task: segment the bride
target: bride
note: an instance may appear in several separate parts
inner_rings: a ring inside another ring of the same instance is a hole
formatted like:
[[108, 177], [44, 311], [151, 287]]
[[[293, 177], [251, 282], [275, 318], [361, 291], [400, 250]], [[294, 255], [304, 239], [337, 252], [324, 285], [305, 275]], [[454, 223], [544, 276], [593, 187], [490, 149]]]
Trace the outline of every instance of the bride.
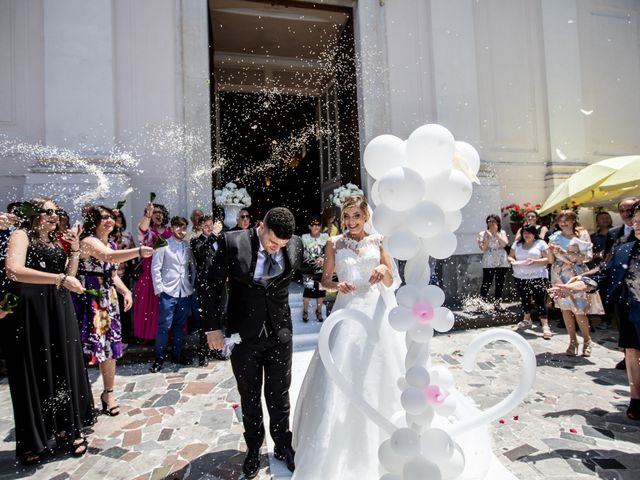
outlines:
[[[387, 321], [389, 309], [395, 305], [387, 305], [383, 298], [391, 296], [400, 283], [395, 266], [383, 248], [380, 234], [367, 234], [365, 226], [370, 217], [366, 198], [358, 195], [347, 198], [342, 205], [341, 220], [345, 233], [331, 238], [327, 243], [323, 271], [322, 284], [325, 289], [339, 291], [333, 311], [344, 308], [357, 310], [366, 314], [374, 324], [377, 338], [368, 338], [361, 325], [354, 321], [342, 321], [334, 328], [330, 341], [332, 356], [337, 367], [373, 407], [388, 418], [401, 409], [400, 392], [396, 385], [398, 378], [403, 375], [403, 361], [406, 348], [402, 334], [392, 329]], [[367, 418], [330, 379], [316, 350], [305, 376], [295, 411], [293, 427], [296, 469], [292, 478], [302, 480], [337, 478], [342, 480], [379, 478], [377, 448], [388, 435]], [[337, 270], [339, 282], [332, 281], [334, 265]]]

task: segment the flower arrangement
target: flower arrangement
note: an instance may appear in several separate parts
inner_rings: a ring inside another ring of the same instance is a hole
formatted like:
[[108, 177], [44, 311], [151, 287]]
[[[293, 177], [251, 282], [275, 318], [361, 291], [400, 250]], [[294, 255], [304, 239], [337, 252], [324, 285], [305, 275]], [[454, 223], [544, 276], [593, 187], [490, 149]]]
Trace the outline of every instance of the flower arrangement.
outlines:
[[501, 208], [501, 212], [505, 217], [509, 217], [510, 222], [524, 222], [527, 212], [540, 210], [541, 206], [540, 204], [533, 204], [529, 202], [525, 202], [522, 206], [519, 204], [511, 204]]
[[245, 188], [238, 188], [236, 184], [229, 182], [220, 190], [215, 190], [214, 193], [215, 202], [219, 205], [242, 205], [245, 207], [251, 207], [251, 198]]
[[346, 185], [341, 186], [334, 189], [332, 194], [329, 196], [329, 200], [335, 205], [340, 208], [342, 207], [342, 203], [349, 197], [355, 195], [364, 195], [364, 192], [356, 185], [351, 183], [347, 183]]

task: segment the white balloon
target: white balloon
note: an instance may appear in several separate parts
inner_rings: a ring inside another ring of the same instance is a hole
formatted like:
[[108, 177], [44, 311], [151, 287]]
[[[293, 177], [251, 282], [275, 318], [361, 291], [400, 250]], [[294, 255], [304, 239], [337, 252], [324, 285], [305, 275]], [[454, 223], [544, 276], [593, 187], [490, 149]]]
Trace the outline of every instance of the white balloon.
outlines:
[[466, 175], [458, 170], [451, 170], [437, 175], [431, 178], [426, 182], [424, 199], [431, 201], [437, 204], [445, 211], [453, 211], [461, 209], [470, 201], [473, 191], [473, 187], [471, 182]]
[[403, 480], [423, 480], [427, 479], [432, 480], [441, 480], [442, 478], [441, 473], [437, 465], [427, 460], [421, 456], [417, 456], [406, 462], [402, 471]]
[[453, 387], [455, 383], [453, 376], [447, 367], [441, 365], [430, 368], [431, 383], [439, 386], [442, 390], [447, 391]]
[[395, 167], [383, 175], [378, 181], [378, 189], [381, 202], [392, 210], [399, 211], [407, 211], [417, 204], [421, 199], [425, 193], [425, 183], [421, 175], [416, 170], [406, 167]]
[[384, 247], [391, 256], [399, 260], [407, 260], [415, 256], [420, 249], [421, 245], [420, 239], [412, 233], [408, 231], [399, 231], [390, 236], [385, 237], [383, 242]]
[[402, 470], [405, 460], [403, 457], [395, 453], [392, 447], [389, 439], [386, 439], [380, 446], [378, 450], [378, 456], [380, 463], [384, 468], [387, 472], [399, 474]]
[[420, 287], [429, 283], [431, 272], [429, 265], [429, 254], [424, 245], [424, 240], [417, 255], [409, 259], [405, 265], [404, 274], [405, 282], [409, 285], [414, 285]]
[[410, 230], [419, 237], [430, 238], [435, 236], [445, 229], [446, 225], [445, 220], [445, 214], [441, 208], [435, 203], [423, 200], [413, 207], [409, 214], [411, 220], [409, 223]]
[[398, 475], [390, 473], [385, 473], [387, 474], [382, 475], [379, 480], [403, 480], [401, 475]]
[[454, 444], [455, 449], [452, 456], [445, 462], [439, 465], [443, 478], [448, 479], [454, 479], [460, 476], [463, 472], [466, 464], [465, 457], [464, 453], [458, 444]]
[[438, 307], [442, 305], [445, 299], [445, 294], [442, 289], [435, 285], [427, 285], [421, 289], [418, 298], [427, 302], [434, 308]]
[[408, 308], [403, 306], [397, 306], [392, 309], [389, 313], [389, 322], [392, 328], [397, 331], [402, 332], [406, 331], [415, 323], [413, 317], [412, 311]]
[[434, 315], [431, 324], [433, 328], [439, 332], [446, 332], [452, 329], [455, 322], [455, 318], [453, 313], [447, 308], [443, 307], [439, 307], [434, 309]]
[[381, 201], [379, 191], [379, 183], [380, 182], [376, 181], [372, 184], [370, 192], [369, 199], [374, 205], [375, 206], [380, 206], [382, 202]]
[[390, 439], [392, 449], [396, 454], [407, 458], [412, 457], [419, 453], [420, 447], [420, 438], [416, 432], [408, 428], [400, 428], [393, 433]]
[[407, 383], [412, 386], [419, 388], [423, 388], [430, 383], [430, 377], [428, 371], [424, 368], [420, 366], [415, 366], [408, 369], [405, 376]]
[[391, 235], [406, 225], [406, 216], [404, 213], [391, 210], [390, 208], [383, 204], [377, 206], [373, 212], [371, 220], [376, 231], [384, 236]]
[[453, 211], [444, 211], [446, 229], [454, 233], [460, 226], [462, 222], [462, 214], [460, 210]]
[[404, 409], [410, 414], [415, 415], [421, 415], [428, 406], [422, 389], [417, 388], [413, 387], [409, 387], [402, 392], [401, 397], [401, 404]]
[[393, 167], [404, 165], [406, 163], [405, 154], [405, 142], [401, 139], [393, 135], [385, 134], [376, 137], [369, 142], [364, 150], [363, 161], [365, 168], [371, 177], [378, 179]]
[[466, 162], [470, 170], [475, 174], [477, 174], [480, 168], [480, 158], [479, 154], [475, 148], [467, 142], [461, 141], [455, 141], [455, 152], [463, 158]]
[[397, 381], [397, 385], [400, 390], [402, 391], [409, 387], [409, 385], [405, 377], [399, 377]]
[[430, 428], [423, 431], [420, 436], [422, 445], [422, 451], [425, 458], [430, 461], [439, 465], [451, 458], [455, 450], [455, 443], [449, 434], [445, 431], [439, 428]]
[[426, 177], [431, 177], [441, 172], [447, 171], [451, 170], [453, 157], [455, 149], [455, 140], [451, 132], [444, 127], [436, 124], [428, 124], [420, 127], [413, 131], [407, 140], [406, 151], [407, 165], [417, 170]]
[[433, 238], [423, 239], [423, 245], [432, 257], [439, 259], [444, 259], [450, 257], [455, 251], [457, 247], [457, 237], [453, 233], [445, 231]]
[[412, 285], [405, 285], [396, 291], [396, 297], [398, 304], [408, 308], [413, 308], [414, 303], [416, 302], [418, 298], [419, 292], [418, 288]]
[[434, 416], [434, 411], [432, 407], [427, 405], [427, 407], [422, 413], [418, 415], [414, 415], [407, 413], [406, 416], [406, 420], [409, 425], [413, 424], [417, 425], [421, 427], [430, 426], [433, 420]]
[[430, 341], [433, 336], [433, 328], [429, 325], [423, 325], [415, 323], [408, 329], [407, 334], [410, 339], [417, 343], [426, 343]]

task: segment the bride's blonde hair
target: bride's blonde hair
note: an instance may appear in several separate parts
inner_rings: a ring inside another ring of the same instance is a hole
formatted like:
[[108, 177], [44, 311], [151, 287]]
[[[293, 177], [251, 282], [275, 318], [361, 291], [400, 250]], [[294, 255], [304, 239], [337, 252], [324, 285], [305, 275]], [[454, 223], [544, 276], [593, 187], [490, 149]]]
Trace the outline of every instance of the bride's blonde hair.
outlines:
[[369, 212], [368, 203], [366, 199], [363, 195], [356, 194], [348, 197], [343, 201], [341, 209], [341, 221], [342, 229], [345, 230], [346, 226], [344, 219], [344, 213], [346, 209], [354, 207], [359, 208], [363, 212], [365, 219], [366, 223], [369, 219]]

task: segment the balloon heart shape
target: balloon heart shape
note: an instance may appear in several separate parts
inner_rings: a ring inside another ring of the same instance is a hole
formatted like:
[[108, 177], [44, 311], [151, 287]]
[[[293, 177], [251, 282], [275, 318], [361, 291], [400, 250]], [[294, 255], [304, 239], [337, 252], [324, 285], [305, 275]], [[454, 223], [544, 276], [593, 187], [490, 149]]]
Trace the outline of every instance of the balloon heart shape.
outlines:
[[[476, 356], [484, 346], [495, 341], [501, 340], [512, 344], [519, 352], [523, 360], [523, 364], [518, 385], [507, 397], [495, 405], [481, 412], [476, 416], [453, 424], [447, 428], [448, 433], [454, 436], [489, 423], [505, 415], [514, 408], [523, 400], [534, 383], [536, 362], [535, 354], [529, 344], [517, 333], [505, 330], [495, 329], [484, 332], [476, 337], [466, 350], [463, 361], [463, 368], [468, 373], [474, 370]], [[355, 321], [361, 324], [366, 332], [366, 336], [369, 341], [376, 338], [376, 333], [374, 327], [377, 323], [360, 311], [349, 309], [341, 309], [331, 314], [326, 320], [320, 332], [318, 342], [318, 353], [329, 376], [342, 391], [347, 395], [351, 402], [359, 408], [379, 427], [391, 435], [396, 431], [398, 427], [367, 402], [360, 392], [356, 390], [352, 382], [346, 379], [337, 367], [333, 359], [329, 343], [331, 332], [341, 321]], [[379, 311], [384, 309], [375, 309]]]

